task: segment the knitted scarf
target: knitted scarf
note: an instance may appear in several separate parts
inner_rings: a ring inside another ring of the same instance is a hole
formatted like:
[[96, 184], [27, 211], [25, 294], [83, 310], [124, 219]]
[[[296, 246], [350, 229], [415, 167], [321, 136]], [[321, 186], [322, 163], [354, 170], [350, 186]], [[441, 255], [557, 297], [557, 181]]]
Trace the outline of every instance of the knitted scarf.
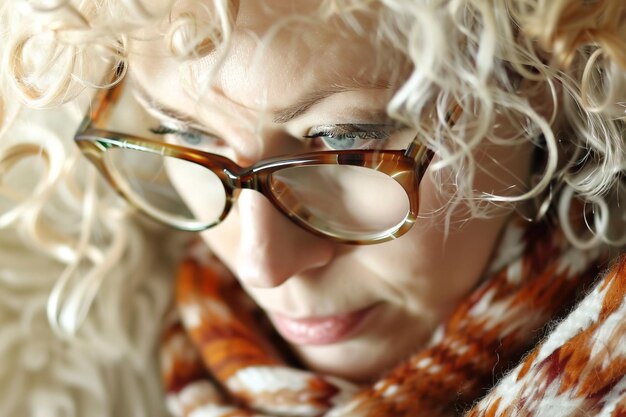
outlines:
[[[267, 337], [257, 313], [220, 264], [206, 255], [191, 255], [181, 264], [176, 283], [176, 306], [168, 322], [162, 345], [162, 368], [169, 410], [176, 416], [205, 417], [268, 416], [382, 417], [399, 416], [584, 416], [591, 415], [626, 416], [626, 260], [618, 262], [597, 281], [602, 255], [599, 250], [583, 251], [570, 247], [558, 227], [540, 223], [526, 225], [511, 221], [500, 239], [499, 246], [481, 283], [466, 297], [433, 335], [430, 343], [369, 387], [359, 387], [337, 378], [290, 367], [271, 336]], [[571, 308], [593, 284], [592, 289], [576, 308]]]

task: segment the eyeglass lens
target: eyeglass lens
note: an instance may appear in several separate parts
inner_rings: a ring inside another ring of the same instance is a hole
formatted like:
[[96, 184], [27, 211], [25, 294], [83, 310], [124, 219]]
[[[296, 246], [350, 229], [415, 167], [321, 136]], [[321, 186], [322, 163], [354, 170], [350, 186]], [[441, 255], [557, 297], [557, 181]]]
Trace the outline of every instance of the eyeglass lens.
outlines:
[[[410, 209], [409, 199], [403, 188], [392, 177], [372, 169], [357, 166], [320, 164], [288, 167], [272, 173], [269, 178], [269, 189], [275, 202], [288, 215], [296, 217], [311, 227], [323, 233], [349, 239], [368, 239], [391, 232], [405, 221]], [[124, 148], [113, 148], [106, 152], [104, 161], [120, 189], [139, 207], [158, 219], [172, 225], [190, 230], [201, 230], [218, 223], [227, 205], [227, 194], [221, 181], [212, 171], [200, 165], [185, 160], [153, 153]]]

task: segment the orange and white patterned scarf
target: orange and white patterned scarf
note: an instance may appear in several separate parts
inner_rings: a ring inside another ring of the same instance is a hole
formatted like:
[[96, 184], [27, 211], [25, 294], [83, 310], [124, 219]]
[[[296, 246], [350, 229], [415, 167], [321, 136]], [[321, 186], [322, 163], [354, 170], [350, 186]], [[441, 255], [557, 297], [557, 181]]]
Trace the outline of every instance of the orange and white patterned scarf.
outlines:
[[[169, 410], [176, 416], [204, 417], [268, 416], [382, 417], [401, 416], [581, 416], [585, 415], [626, 416], [626, 259], [615, 264], [598, 282], [600, 250], [583, 251], [571, 247], [557, 227], [547, 227], [544, 222], [525, 226], [512, 221], [504, 233], [485, 279], [458, 305], [450, 317], [434, 334], [429, 344], [369, 387], [360, 387], [343, 380], [294, 368], [281, 355], [285, 349], [277, 347], [256, 310], [243, 297], [242, 292], [218, 263], [205, 256], [191, 256], [182, 263], [176, 284], [176, 308], [169, 320], [162, 347], [162, 367]], [[548, 333], [548, 327], [571, 309], [595, 283], [594, 288], [570, 314]]]

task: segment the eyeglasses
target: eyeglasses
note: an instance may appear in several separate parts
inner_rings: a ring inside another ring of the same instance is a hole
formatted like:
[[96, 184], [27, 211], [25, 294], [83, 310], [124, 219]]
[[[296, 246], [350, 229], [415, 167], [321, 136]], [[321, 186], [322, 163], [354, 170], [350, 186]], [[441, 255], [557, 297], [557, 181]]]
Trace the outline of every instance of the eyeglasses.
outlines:
[[294, 223], [312, 233], [337, 242], [353, 244], [372, 244], [392, 240], [406, 233], [416, 221], [419, 208], [419, 184], [433, 155], [432, 151], [414, 141], [404, 150], [349, 150], [312, 152], [289, 157], [264, 160], [251, 167], [242, 167], [223, 156], [101, 128], [106, 125], [112, 106], [119, 97], [122, 87], [122, 82], [113, 88], [99, 92], [75, 135], [75, 141], [83, 153], [96, 167], [121, 196], [136, 208], [156, 220], [180, 230], [201, 231], [216, 226], [226, 218], [242, 189], [259, 191], [282, 213]]

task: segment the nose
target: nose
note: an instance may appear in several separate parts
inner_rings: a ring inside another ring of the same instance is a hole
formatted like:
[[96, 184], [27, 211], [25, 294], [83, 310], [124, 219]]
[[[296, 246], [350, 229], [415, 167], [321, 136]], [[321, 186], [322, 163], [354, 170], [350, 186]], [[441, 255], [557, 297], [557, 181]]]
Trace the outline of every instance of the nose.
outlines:
[[334, 243], [310, 233], [294, 224], [280, 213], [264, 195], [252, 190], [242, 190], [237, 201], [240, 219], [240, 239], [236, 264], [237, 274], [244, 284], [253, 287], [272, 287], [280, 285], [291, 277], [328, 264], [334, 256]]

